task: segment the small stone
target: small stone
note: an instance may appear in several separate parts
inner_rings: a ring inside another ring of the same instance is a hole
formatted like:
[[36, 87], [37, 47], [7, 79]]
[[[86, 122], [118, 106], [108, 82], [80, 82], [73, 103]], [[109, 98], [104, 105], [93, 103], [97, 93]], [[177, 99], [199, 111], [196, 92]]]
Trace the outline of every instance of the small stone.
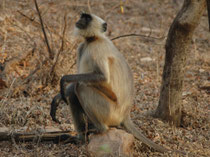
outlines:
[[187, 91], [189, 92], [185, 91], [182, 93], [182, 97], [183, 96], [191, 95], [193, 93], [189, 91]]
[[200, 74], [201, 73], [205, 72], [205, 70], [203, 69], [199, 69]]
[[153, 61], [155, 60], [149, 57], [143, 57], [145, 58], [141, 58], [140, 61], [144, 62], [148, 62]]

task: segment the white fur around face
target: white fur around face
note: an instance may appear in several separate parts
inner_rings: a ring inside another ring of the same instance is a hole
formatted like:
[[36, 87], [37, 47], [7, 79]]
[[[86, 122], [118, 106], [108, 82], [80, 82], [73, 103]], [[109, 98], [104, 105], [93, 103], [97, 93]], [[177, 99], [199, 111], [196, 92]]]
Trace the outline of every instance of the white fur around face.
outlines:
[[91, 36], [100, 37], [105, 36], [105, 32], [102, 32], [102, 26], [105, 22], [104, 20], [97, 16], [93, 14], [90, 14], [92, 18], [92, 20], [89, 25], [88, 28], [83, 30], [76, 27], [75, 26], [74, 34], [77, 36], [81, 36], [85, 38], [88, 37], [93, 37]]

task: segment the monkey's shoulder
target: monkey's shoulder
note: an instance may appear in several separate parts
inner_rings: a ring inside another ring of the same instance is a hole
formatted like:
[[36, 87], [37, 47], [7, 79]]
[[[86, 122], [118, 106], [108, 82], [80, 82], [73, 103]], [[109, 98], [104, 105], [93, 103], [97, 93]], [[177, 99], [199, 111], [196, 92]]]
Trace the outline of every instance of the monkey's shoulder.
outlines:
[[103, 41], [100, 40], [92, 42], [93, 43], [87, 43], [85, 42], [81, 44], [80, 45], [78, 49], [79, 64], [83, 66], [90, 67], [95, 66], [93, 65], [106, 66], [108, 62], [108, 65], [114, 68], [115, 64], [117, 67], [117, 65], [126, 63], [125, 59], [112, 42], [108, 39], [104, 39]]

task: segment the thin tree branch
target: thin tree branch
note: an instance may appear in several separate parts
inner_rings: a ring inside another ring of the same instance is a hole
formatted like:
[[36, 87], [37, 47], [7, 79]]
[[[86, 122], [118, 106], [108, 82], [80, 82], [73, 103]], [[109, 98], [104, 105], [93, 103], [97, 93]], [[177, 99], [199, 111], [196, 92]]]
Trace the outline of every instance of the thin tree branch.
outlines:
[[39, 10], [38, 5], [36, 0], [34, 0], [35, 5], [40, 21], [42, 30], [44, 35], [45, 41], [47, 46], [50, 59], [53, 59], [54, 58], [53, 53], [50, 47], [46, 33], [43, 22], [41, 15]]
[[88, 0], [87, 5], [88, 3], [88, 9], [91, 14], [92, 12], [90, 4], [90, 0]]
[[[30, 20], [30, 21], [34, 21], [35, 19], [36, 18], [32, 18], [26, 15], [25, 14], [18, 10], [17, 12], [24, 17]], [[37, 23], [39, 24], [38, 21]], [[36, 22], [36, 21], [35, 20], [35, 22]]]
[[62, 38], [61, 45], [59, 52], [57, 53], [55, 62], [52, 67], [50, 72], [50, 76], [52, 74], [58, 61], [59, 56], [62, 51], [63, 51], [64, 47], [65, 35], [67, 24], [67, 14], [65, 14], [64, 17], [64, 26], [62, 34]]
[[111, 39], [112, 40], [114, 40], [125, 37], [134, 36], [148, 38], [161, 40], [165, 38], [165, 36], [159, 38], [157, 37], [148, 36], [139, 34], [127, 34], [119, 36], [118, 36]]
[[207, 6], [208, 18], [209, 28], [209, 32], [210, 30], [210, 0], [206, 0]]
[[59, 52], [63, 51], [64, 46], [65, 36], [67, 24], [67, 14], [65, 14], [64, 17], [64, 26], [62, 36], [62, 41], [61, 46]]
[[114, 9], [115, 9], [121, 6], [120, 5], [118, 2], [116, 6], [115, 4], [111, 9], [107, 10], [104, 14], [106, 18]]

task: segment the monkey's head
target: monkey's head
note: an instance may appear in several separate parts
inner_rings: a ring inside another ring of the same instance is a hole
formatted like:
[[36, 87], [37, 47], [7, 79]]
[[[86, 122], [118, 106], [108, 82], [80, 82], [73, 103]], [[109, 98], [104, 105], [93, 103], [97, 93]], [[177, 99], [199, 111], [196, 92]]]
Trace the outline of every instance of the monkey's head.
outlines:
[[82, 13], [79, 20], [76, 22], [75, 33], [77, 35], [81, 36], [85, 38], [92, 37], [98, 37], [103, 36], [107, 29], [107, 25], [106, 22], [97, 16], [93, 14]]

